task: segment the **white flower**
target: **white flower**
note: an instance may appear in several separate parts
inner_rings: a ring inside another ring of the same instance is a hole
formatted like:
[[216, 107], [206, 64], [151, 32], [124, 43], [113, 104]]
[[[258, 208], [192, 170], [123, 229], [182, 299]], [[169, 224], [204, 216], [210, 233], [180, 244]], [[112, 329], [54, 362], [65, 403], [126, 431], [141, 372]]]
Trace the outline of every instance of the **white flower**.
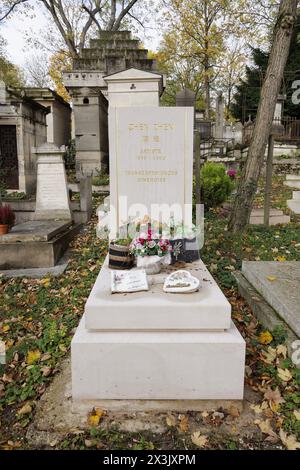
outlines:
[[156, 242], [153, 240], [152, 240], [148, 242], [148, 245], [150, 249], [154, 248], [156, 246]]

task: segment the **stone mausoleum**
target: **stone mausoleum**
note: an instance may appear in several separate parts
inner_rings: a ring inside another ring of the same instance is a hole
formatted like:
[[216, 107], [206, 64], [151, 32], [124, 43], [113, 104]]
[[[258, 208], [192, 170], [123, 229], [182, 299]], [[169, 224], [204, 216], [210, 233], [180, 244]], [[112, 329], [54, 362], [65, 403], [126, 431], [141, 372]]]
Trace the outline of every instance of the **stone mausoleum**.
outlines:
[[114, 32], [102, 31], [97, 39], [91, 39], [89, 48], [84, 49], [80, 58], [73, 59], [73, 71], [64, 73], [64, 83], [72, 97], [75, 122], [76, 148], [76, 157], [77, 173], [95, 171], [95, 169], [107, 169], [108, 165], [108, 102], [106, 76], [131, 68], [151, 72], [156, 71], [156, 61], [148, 58], [148, 51], [140, 46], [139, 40], [132, 38], [130, 31], [118, 31]]
[[38, 147], [47, 141], [47, 126], [46, 119], [50, 110], [27, 96], [21, 91], [11, 88], [5, 86], [4, 82], [0, 82], [0, 177], [7, 189], [18, 190], [28, 193], [34, 192], [36, 183], [36, 166], [35, 157], [32, 153], [32, 147]]
[[71, 137], [71, 106], [50, 88], [26, 88], [18, 89], [7, 87], [4, 82], [0, 82], [0, 178], [6, 189], [19, 191], [27, 193], [34, 193], [36, 186], [36, 157], [31, 150], [40, 146], [46, 142], [51, 143], [59, 147], [69, 144]]

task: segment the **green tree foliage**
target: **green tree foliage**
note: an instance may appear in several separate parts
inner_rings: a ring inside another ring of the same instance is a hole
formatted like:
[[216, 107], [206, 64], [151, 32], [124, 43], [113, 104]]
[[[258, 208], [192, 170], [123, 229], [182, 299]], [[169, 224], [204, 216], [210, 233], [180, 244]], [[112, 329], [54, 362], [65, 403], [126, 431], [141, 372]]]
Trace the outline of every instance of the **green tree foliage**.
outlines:
[[[247, 120], [250, 114], [254, 119], [257, 112], [260, 96], [260, 92], [264, 76], [267, 68], [269, 57], [269, 53], [259, 48], [252, 48], [252, 54], [253, 66], [246, 66], [246, 72], [245, 79], [241, 80], [234, 98], [231, 108], [231, 112], [235, 118], [243, 122]], [[300, 109], [298, 105], [292, 103], [292, 95], [295, 90], [291, 87], [293, 82], [300, 79], [300, 15], [298, 15], [293, 34], [287, 64], [285, 70], [282, 88], [282, 93], [285, 93], [287, 97], [285, 104], [285, 115], [300, 118]]]
[[0, 35], [0, 80], [4, 81], [7, 86], [16, 87], [21, 87], [24, 83], [24, 78], [20, 69], [9, 61], [7, 58], [5, 49], [6, 43], [4, 39]]

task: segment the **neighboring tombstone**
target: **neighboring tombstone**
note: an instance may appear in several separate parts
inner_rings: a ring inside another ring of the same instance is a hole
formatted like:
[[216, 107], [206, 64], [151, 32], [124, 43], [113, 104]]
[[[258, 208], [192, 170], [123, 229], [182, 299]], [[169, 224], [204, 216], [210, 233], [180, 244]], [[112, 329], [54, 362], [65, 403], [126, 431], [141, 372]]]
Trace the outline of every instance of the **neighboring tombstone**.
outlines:
[[215, 134], [215, 138], [217, 139], [221, 139], [223, 138], [224, 128], [224, 99], [222, 94], [219, 94], [217, 98], [216, 107], [216, 115]]
[[195, 109], [196, 97], [196, 93], [193, 91], [187, 88], [183, 88], [182, 90], [176, 93], [176, 106], [181, 107], [194, 107]]
[[37, 156], [37, 181], [36, 204], [36, 208], [34, 216], [34, 220], [68, 220], [72, 219], [66, 173], [63, 159], [64, 147], [59, 148], [50, 143], [46, 143], [39, 147], [32, 150]]
[[174, 218], [183, 221], [189, 226], [192, 221], [192, 184], [193, 162], [193, 133], [194, 111], [192, 107], [158, 107], [158, 100], [162, 77], [156, 74], [131, 69], [106, 78], [110, 105], [109, 114], [110, 172], [110, 191], [111, 196], [110, 221], [113, 239], [119, 232], [119, 228], [130, 219], [142, 218], [146, 215], [155, 220], [159, 218], [158, 213], [162, 215], [162, 219], [170, 219], [170, 213], [164, 213], [164, 206], [171, 206], [177, 214], [174, 213]]
[[92, 212], [92, 176], [90, 175], [85, 175], [80, 178], [79, 186], [80, 188], [80, 205], [81, 211], [86, 212], [88, 215], [88, 219], [90, 219]]
[[5, 81], [0, 80], [0, 104], [6, 104], [6, 94], [7, 96], [6, 90], [6, 86], [4, 82]]

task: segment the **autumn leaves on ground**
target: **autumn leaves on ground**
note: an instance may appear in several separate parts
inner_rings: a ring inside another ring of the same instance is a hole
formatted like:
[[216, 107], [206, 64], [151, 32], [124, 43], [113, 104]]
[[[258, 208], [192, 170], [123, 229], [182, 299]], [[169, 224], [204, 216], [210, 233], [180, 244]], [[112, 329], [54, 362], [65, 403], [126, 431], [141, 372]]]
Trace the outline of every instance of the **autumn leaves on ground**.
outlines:
[[[227, 215], [223, 209], [208, 213], [206, 219], [205, 246], [202, 252], [202, 257], [232, 304], [234, 321], [247, 342], [246, 376], [246, 409], [241, 413], [234, 407], [228, 410], [219, 409], [206, 412], [169, 413], [160, 417], [165, 427], [164, 433], [142, 432], [123, 432], [116, 425], [102, 426], [109, 418], [109, 410], [92, 409], [87, 417], [89, 431], [74, 430], [53, 445], [53, 449], [270, 449], [300, 449], [300, 370], [295, 367], [287, 356], [284, 331], [278, 328], [274, 331], [267, 331], [260, 326], [243, 299], [239, 297], [231, 271], [240, 268], [242, 259], [257, 260], [300, 260], [300, 238], [299, 221], [296, 220], [287, 226], [279, 226], [266, 229], [262, 227], [252, 227], [243, 235], [233, 236], [226, 231]], [[74, 331], [83, 313], [84, 304], [107, 252], [107, 244], [95, 237], [95, 218], [85, 228], [72, 245], [71, 259], [67, 271], [59, 278], [29, 279], [0, 279], [0, 339], [6, 342], [8, 364], [0, 366], [0, 448], [7, 449], [32, 448], [26, 437], [26, 432], [34, 417], [37, 403], [55, 376], [60, 373], [61, 360], [69, 354], [70, 344]], [[282, 179], [275, 177], [273, 206], [280, 208], [283, 191]]]

